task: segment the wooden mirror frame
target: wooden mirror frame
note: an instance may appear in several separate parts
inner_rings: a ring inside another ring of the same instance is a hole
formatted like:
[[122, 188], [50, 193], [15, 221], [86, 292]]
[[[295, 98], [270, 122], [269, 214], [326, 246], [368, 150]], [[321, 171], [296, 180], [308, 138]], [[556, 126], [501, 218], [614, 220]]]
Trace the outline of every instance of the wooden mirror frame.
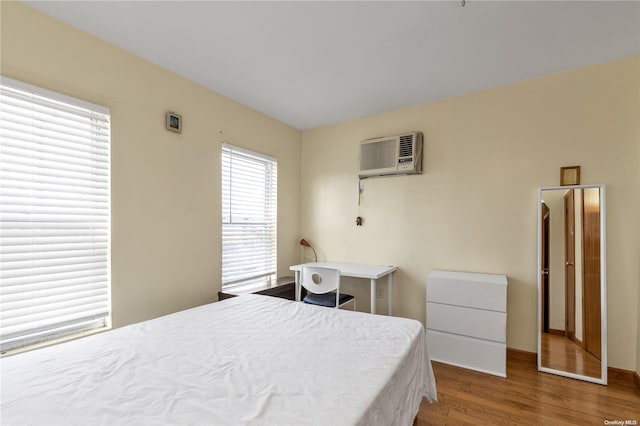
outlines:
[[[537, 219], [537, 268], [536, 272], [537, 280], [537, 309], [536, 313], [537, 321], [537, 357], [538, 371], [549, 373], [599, 384], [607, 385], [607, 338], [606, 267], [606, 209], [605, 184], [596, 185], [579, 185], [544, 187], [538, 188]], [[583, 375], [542, 366], [542, 317], [542, 258], [541, 254], [542, 236], [542, 220], [541, 205], [543, 201], [543, 192], [553, 190], [569, 191], [575, 189], [586, 189], [589, 188], [598, 188], [600, 204], [600, 290], [601, 312], [601, 374], [599, 378]]]

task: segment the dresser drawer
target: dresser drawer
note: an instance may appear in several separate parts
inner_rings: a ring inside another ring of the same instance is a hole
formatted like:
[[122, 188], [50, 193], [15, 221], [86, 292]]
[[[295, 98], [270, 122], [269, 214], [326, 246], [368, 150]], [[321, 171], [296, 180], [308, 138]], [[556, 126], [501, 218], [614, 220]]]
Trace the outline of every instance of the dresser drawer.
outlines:
[[427, 350], [431, 360], [453, 365], [503, 377], [506, 377], [506, 344], [483, 340], [470, 337], [444, 333], [432, 330], [427, 330]]
[[499, 275], [443, 271], [434, 271], [427, 275], [427, 301], [501, 312], [506, 312], [506, 291], [507, 281], [505, 275]]
[[427, 321], [426, 325], [428, 329], [446, 332], [504, 343], [506, 342], [506, 313], [463, 307], [427, 302]]

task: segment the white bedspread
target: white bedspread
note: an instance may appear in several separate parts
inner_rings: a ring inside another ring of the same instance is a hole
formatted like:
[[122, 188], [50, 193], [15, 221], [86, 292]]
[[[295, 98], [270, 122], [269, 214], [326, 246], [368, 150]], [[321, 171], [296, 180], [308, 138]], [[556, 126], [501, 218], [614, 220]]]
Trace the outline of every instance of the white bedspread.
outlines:
[[247, 295], [199, 307], [70, 342], [1, 359], [0, 423], [4, 426], [19, 425], [279, 425], [411, 425], [423, 395], [432, 400], [436, 398], [435, 382], [426, 351], [423, 324], [413, 320], [322, 308], [265, 296]]

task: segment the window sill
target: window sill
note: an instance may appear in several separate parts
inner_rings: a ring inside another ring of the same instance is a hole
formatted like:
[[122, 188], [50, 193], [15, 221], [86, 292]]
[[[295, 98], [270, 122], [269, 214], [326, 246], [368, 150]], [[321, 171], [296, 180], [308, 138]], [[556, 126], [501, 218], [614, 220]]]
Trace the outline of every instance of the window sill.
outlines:
[[111, 329], [111, 326], [105, 326], [103, 327], [95, 328], [78, 332], [61, 337], [28, 345], [17, 348], [7, 350], [1, 353], [0, 354], [0, 358], [34, 350], [63, 343], [103, 332]]

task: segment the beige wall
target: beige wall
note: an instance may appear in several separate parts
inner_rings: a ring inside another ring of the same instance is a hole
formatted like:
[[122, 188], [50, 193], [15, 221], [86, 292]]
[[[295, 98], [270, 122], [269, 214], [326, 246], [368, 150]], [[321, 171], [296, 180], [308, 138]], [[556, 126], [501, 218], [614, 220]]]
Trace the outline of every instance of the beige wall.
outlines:
[[[536, 239], [537, 187], [558, 185], [560, 166], [581, 165], [581, 182], [607, 184], [608, 340], [610, 366], [632, 370], [637, 368], [639, 257], [640, 183], [638, 179], [640, 141], [639, 114], [640, 56], [619, 61], [555, 75], [464, 96], [372, 116], [303, 133], [302, 159], [301, 232], [316, 246], [321, 259], [394, 264], [400, 268], [394, 279], [394, 310], [398, 315], [425, 320], [425, 277], [430, 270], [438, 269], [500, 273], [508, 275], [508, 347], [530, 351], [536, 351]], [[424, 173], [418, 176], [392, 177], [363, 180], [365, 187], [360, 207], [357, 194], [358, 144], [363, 139], [413, 130], [425, 132]], [[368, 310], [368, 286], [349, 282], [346, 289], [356, 292], [360, 310]], [[355, 217], [363, 216], [365, 226], [355, 227]]]
[[[279, 171], [278, 216], [280, 225], [278, 234], [279, 274], [288, 274], [288, 266], [298, 259], [299, 218], [300, 132], [119, 49], [16, 2], [1, 2], [1, 70], [3, 75], [109, 107], [111, 111], [112, 134], [112, 297], [114, 326], [120, 326], [216, 300], [220, 284], [221, 245], [220, 143], [228, 142], [259, 151], [277, 158]], [[164, 130], [164, 115], [168, 109], [182, 114], [184, 122], [183, 134], [179, 135]]]

